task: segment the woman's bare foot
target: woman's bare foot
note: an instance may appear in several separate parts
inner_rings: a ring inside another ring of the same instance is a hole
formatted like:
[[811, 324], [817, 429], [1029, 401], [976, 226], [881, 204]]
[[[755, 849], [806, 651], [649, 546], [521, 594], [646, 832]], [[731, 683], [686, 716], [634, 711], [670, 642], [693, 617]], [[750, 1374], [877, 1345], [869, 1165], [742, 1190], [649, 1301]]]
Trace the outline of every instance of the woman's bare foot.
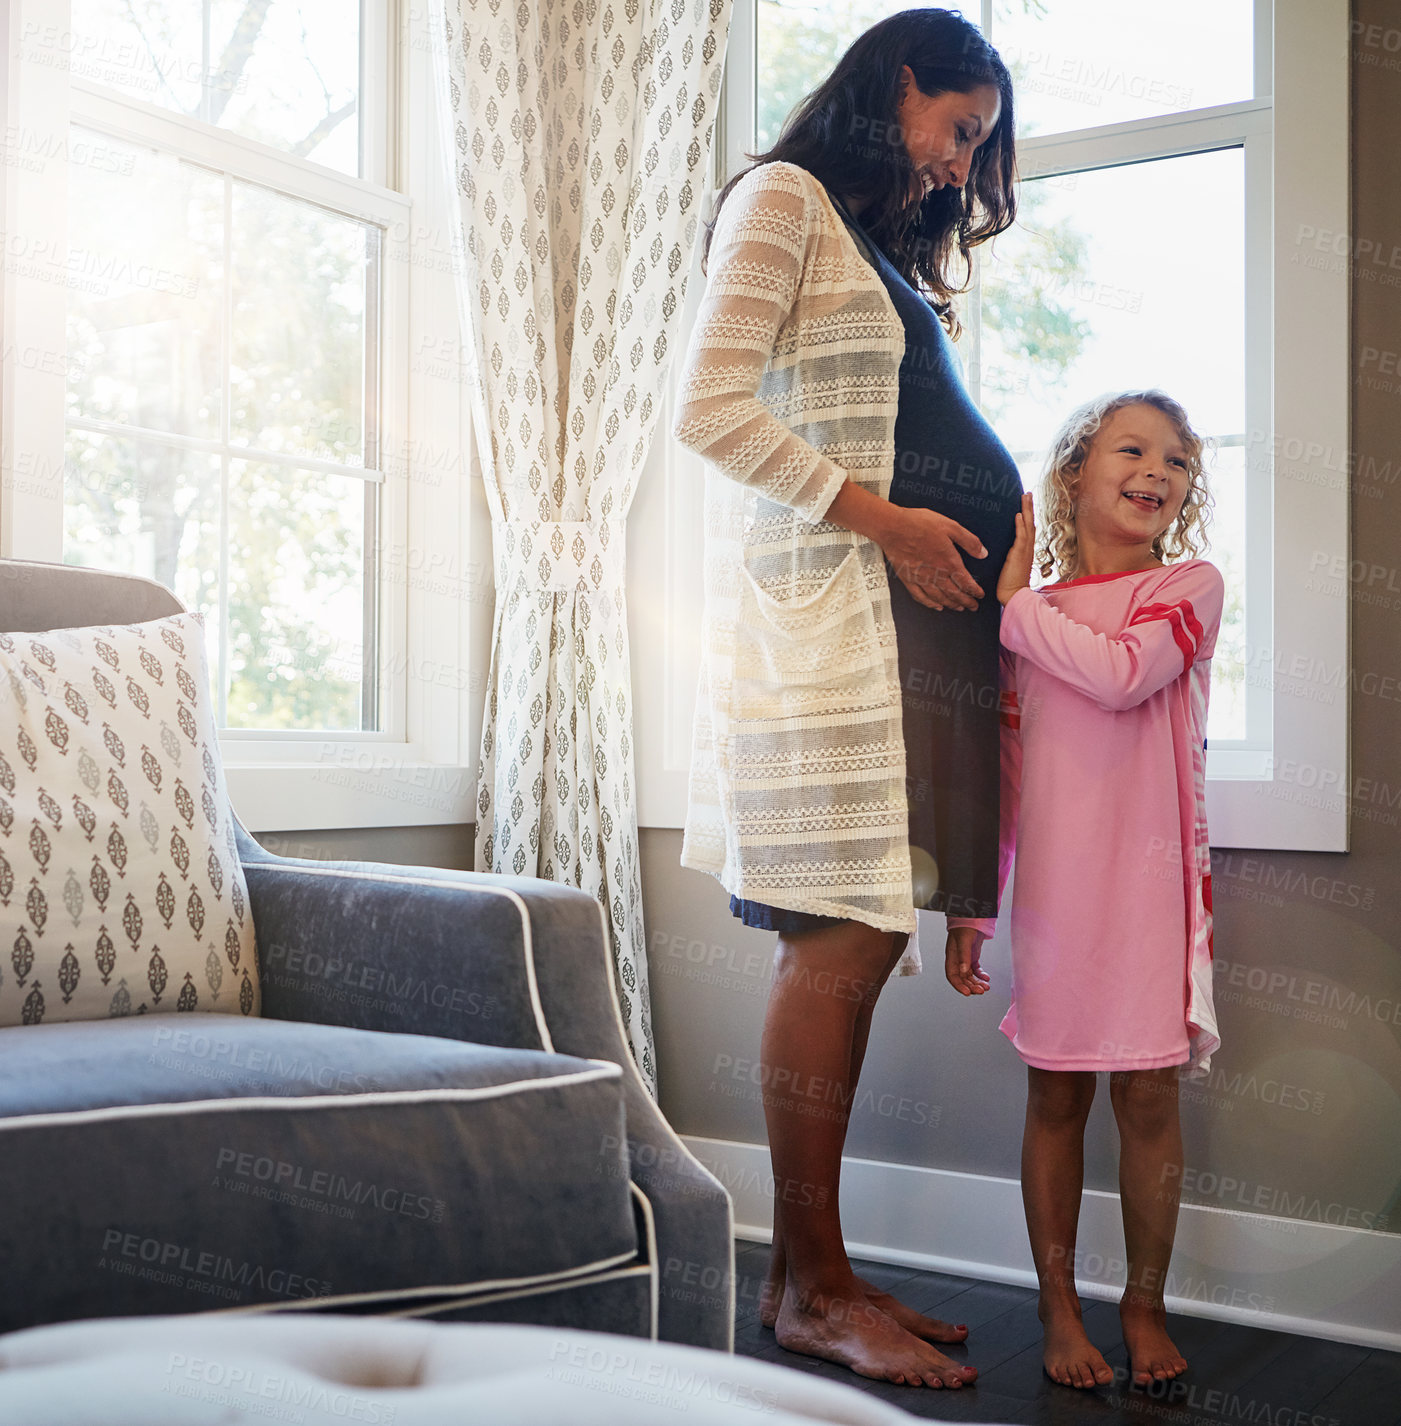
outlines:
[[870, 1302], [854, 1279], [847, 1288], [819, 1294], [805, 1294], [789, 1286], [784, 1293], [775, 1324], [776, 1341], [787, 1350], [835, 1362], [862, 1376], [912, 1386], [960, 1388], [976, 1379], [976, 1369], [957, 1364], [909, 1332]]
[[1043, 1365], [1048, 1376], [1059, 1384], [1080, 1389], [1091, 1389], [1098, 1385], [1108, 1385], [1113, 1379], [1113, 1372], [1103, 1356], [1091, 1342], [1084, 1330], [1078, 1304], [1049, 1304], [1042, 1302], [1038, 1311], [1044, 1330]]
[[1124, 1341], [1127, 1352], [1133, 1386], [1146, 1386], [1153, 1382], [1173, 1379], [1186, 1370], [1188, 1363], [1171, 1340], [1166, 1330], [1164, 1308], [1134, 1305], [1120, 1302], [1120, 1314]]
[[889, 1316], [908, 1332], [924, 1341], [950, 1344], [961, 1343], [968, 1338], [967, 1324], [953, 1324], [926, 1316], [902, 1303], [893, 1296], [858, 1277], [857, 1281], [869, 1301]]
[[[926, 1316], [908, 1307], [893, 1296], [857, 1276], [856, 1282], [869, 1301], [912, 1335], [928, 1342], [951, 1344], [963, 1342], [969, 1336], [966, 1324], [952, 1324]], [[783, 1297], [786, 1268], [781, 1255], [776, 1252], [771, 1259], [769, 1270], [759, 1295], [759, 1318], [763, 1326], [772, 1329], [777, 1321]]]
[[762, 1326], [773, 1330], [778, 1317], [783, 1298], [786, 1278], [786, 1262], [781, 1250], [776, 1246], [772, 1251], [767, 1273], [759, 1294], [759, 1317]]

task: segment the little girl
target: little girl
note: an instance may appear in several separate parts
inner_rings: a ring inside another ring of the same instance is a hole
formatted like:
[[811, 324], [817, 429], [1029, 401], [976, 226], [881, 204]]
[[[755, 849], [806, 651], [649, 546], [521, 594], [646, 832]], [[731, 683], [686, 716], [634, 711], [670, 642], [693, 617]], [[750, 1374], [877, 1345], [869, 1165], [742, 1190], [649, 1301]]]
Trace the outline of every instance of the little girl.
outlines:
[[[1038, 565], [1055, 583], [1029, 588], [1035, 541], [1031, 496], [1026, 496], [996, 592], [1003, 608], [1001, 878], [1005, 882], [1015, 844], [1016, 870], [1012, 901], [1012, 1005], [1000, 1026], [1028, 1066], [1028, 1101], [1022, 1155], [1022, 1196], [1039, 1284], [1045, 1370], [1058, 1383], [1085, 1388], [1112, 1381], [1113, 1372], [1085, 1334], [1074, 1280], [1076, 1231], [1083, 1181], [1083, 1134], [1099, 1071], [1110, 1071], [1110, 1098], [1120, 1135], [1120, 1185], [1128, 1276], [1119, 1311], [1134, 1384], [1175, 1378], [1187, 1365], [1165, 1331], [1164, 1287], [1175, 1233], [1182, 1159], [1176, 1079], [1182, 1066], [1204, 1073], [1219, 1042], [1212, 1003], [1210, 866], [1204, 803], [1205, 743], [1210, 667], [1223, 604], [1223, 580], [1214, 565], [1195, 557], [1210, 501], [1202, 466], [1203, 444], [1178, 403], [1157, 390], [1106, 395], [1075, 412], [1054, 441], [1044, 484], [1046, 531]], [[963, 995], [983, 995], [991, 985], [979, 957], [993, 920], [948, 917], [946, 977]]]

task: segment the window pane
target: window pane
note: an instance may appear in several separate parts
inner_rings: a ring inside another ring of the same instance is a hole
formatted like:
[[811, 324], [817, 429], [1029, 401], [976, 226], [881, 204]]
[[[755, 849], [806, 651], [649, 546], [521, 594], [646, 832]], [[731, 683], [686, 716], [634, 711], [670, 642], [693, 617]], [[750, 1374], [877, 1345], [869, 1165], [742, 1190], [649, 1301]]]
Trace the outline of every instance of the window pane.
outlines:
[[220, 56], [212, 77], [216, 91], [228, 101], [218, 121], [239, 133], [349, 174], [359, 174], [358, 103], [360, 84], [360, 4], [342, 0], [272, 0], [257, 30], [249, 33], [248, 14], [258, 8], [241, 0], [216, 0], [211, 6], [211, 54]]
[[378, 230], [313, 205], [250, 184], [233, 184], [233, 299], [231, 440], [267, 449], [354, 464], [364, 463], [365, 326], [367, 266], [376, 249]]
[[[379, 230], [307, 203], [144, 149], [101, 140], [114, 163], [73, 165], [65, 560], [153, 576], [209, 618], [211, 658], [218, 659], [221, 638], [230, 654], [218, 688], [226, 726], [233, 729], [370, 730], [377, 726], [373, 672], [366, 687], [365, 648], [373, 654], [374, 610], [366, 595], [365, 548], [373, 543], [374, 487], [357, 477], [238, 459], [251, 445], [361, 468], [377, 412], [374, 351], [367, 348], [366, 314], [377, 312]], [[125, 437], [100, 428], [110, 421], [170, 437]], [[225, 248], [232, 254], [232, 283], [224, 281]], [[226, 305], [231, 307], [230, 338], [224, 340]]]
[[[269, 0], [265, 3], [225, 0], [200, 5], [189, 0], [73, 0], [70, 45], [73, 74], [139, 99], [227, 129], [352, 175], [360, 173], [358, 128], [360, 5], [339, 0]], [[43, 43], [42, 33], [29, 44]]]
[[196, 117], [200, 114], [205, 74], [203, 55], [203, 5], [181, 0], [71, 0], [72, 49], [71, 72], [74, 77], [113, 88], [130, 97]]
[[[756, 122], [758, 151], [767, 150], [776, 140], [785, 118], [797, 103], [826, 79], [852, 41], [877, 21], [909, 7], [894, 0], [833, 0], [829, 3], [816, 3], [812, 0], [759, 0], [757, 11], [757, 93]], [[977, 25], [981, 12], [980, 0], [960, 0], [942, 7], [957, 10]]]
[[103, 164], [70, 164], [68, 348], [69, 362], [68, 415], [214, 439], [219, 436], [221, 299], [222, 287], [222, 179], [208, 171], [151, 150], [130, 146], [108, 136], [74, 129], [73, 151], [105, 154]]
[[1168, 7], [1115, 0], [996, 0], [990, 36], [1013, 74], [1019, 134], [1045, 133], [1089, 127], [1253, 98], [1253, 0], [1176, 0]]
[[[983, 264], [983, 397], [1009, 446], [1037, 457], [1070, 407], [1107, 389], [1161, 385], [1187, 407], [1197, 428], [1220, 435], [1244, 431], [1244, 196], [1242, 150], [1228, 149], [1023, 183], [1018, 224], [996, 240], [993, 253]], [[1183, 194], [1191, 194], [1194, 212], [1210, 216], [1191, 226], [1175, 218]]]
[[363, 610], [366, 484], [356, 477], [330, 475], [236, 460], [231, 462], [229, 512], [230, 678], [227, 719], [234, 728], [360, 730], [365, 622]]
[[[1244, 398], [1244, 188], [1242, 150], [1229, 149], [1023, 183], [1018, 225], [996, 240], [994, 254], [983, 261], [981, 354], [974, 371], [984, 411], [1015, 455], [1029, 486], [1039, 480], [1049, 439], [1073, 407], [1107, 390], [1160, 386], [1185, 406], [1197, 431], [1228, 441], [1241, 441], [1246, 430]], [[1222, 632], [1218, 679], [1229, 684], [1227, 649], [1245, 649], [1241, 597], [1245, 573], [1244, 461], [1232, 445], [1219, 451], [1209, 475], [1218, 506], [1208, 553], [1228, 580], [1227, 620]], [[1213, 702], [1209, 735], [1221, 739], [1245, 735], [1228, 699]], [[1210, 217], [1193, 229], [1174, 217], [1182, 194], [1192, 194], [1192, 210]]]
[[155, 442], [98, 435], [70, 429], [66, 440], [64, 558], [66, 563], [143, 575], [169, 587], [188, 608], [204, 614], [212, 678], [219, 681], [219, 588], [221, 501], [218, 457]]

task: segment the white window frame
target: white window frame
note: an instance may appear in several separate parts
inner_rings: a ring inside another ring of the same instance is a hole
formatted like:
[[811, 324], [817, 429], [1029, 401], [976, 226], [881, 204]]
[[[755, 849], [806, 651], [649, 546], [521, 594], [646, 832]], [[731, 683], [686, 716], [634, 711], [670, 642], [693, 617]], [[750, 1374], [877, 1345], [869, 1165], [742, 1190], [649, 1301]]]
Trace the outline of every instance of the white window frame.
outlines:
[[[72, 48], [70, 0], [2, 0], [0, 18], [5, 57], [3, 109], [19, 153], [52, 150], [75, 124], [162, 149], [381, 227], [381, 394], [377, 652], [382, 730], [367, 733], [229, 731], [220, 738], [235, 810], [255, 832], [460, 823], [474, 820], [476, 751], [493, 588], [481, 481], [474, 478], [456, 295], [453, 202], [434, 109], [433, 31], [428, 9], [388, 0], [361, 0], [364, 31], [361, 117], [365, 178], [355, 178], [89, 84], [54, 61]], [[16, 160], [5, 165], [0, 211], [7, 252], [0, 287], [0, 557], [62, 560], [66, 301], [63, 282], [51, 280], [66, 255], [67, 175], [63, 161], [30, 166]], [[60, 255], [36, 276], [30, 253]]]
[[[1349, 602], [1310, 576], [1349, 568], [1349, 263], [1336, 260], [1338, 242], [1351, 252], [1348, 230], [1348, 4], [1334, 0], [1256, 0], [1255, 97], [1246, 101], [1019, 141], [1019, 167], [1023, 177], [1046, 177], [1144, 159], [1241, 146], [1246, 168], [1246, 308], [1247, 514], [1253, 551], [1270, 550], [1272, 560], [1254, 558], [1247, 576], [1248, 746], [1208, 748], [1207, 803], [1213, 846], [1344, 852], [1348, 848], [1349, 760]], [[684, 821], [689, 718], [699, 654], [693, 615], [700, 583], [700, 555], [688, 533], [698, 527], [703, 464], [670, 440], [654, 445], [651, 497], [641, 482], [630, 541], [636, 667], [659, 659], [667, 673], [638, 689], [639, 820], [646, 826], [680, 826]], [[735, 0], [711, 192], [744, 167], [755, 121], [757, 0]], [[703, 280], [695, 262], [684, 321], [689, 332]], [[1290, 478], [1276, 479], [1274, 453], [1287, 453]], [[1311, 266], [1305, 260], [1318, 244], [1334, 259]], [[648, 588], [667, 592], [640, 611], [640, 595]]]

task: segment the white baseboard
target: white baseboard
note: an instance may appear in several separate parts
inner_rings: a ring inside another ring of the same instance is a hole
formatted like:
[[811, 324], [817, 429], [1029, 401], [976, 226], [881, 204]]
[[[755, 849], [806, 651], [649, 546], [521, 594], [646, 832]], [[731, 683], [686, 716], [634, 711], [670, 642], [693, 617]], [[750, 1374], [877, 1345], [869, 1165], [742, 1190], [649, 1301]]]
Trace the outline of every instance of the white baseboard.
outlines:
[[[1401, 1235], [1184, 1203], [1167, 1288], [1168, 1308], [1182, 1313], [1389, 1350], [1401, 1350]], [[1035, 1286], [1018, 1181], [847, 1157], [843, 1167], [842, 1222], [849, 1249], [855, 1256], [1004, 1283]], [[762, 1242], [771, 1240], [772, 1180], [767, 1146], [684, 1135], [687, 1146], [732, 1194], [737, 1236]], [[1085, 1298], [1117, 1299], [1125, 1272], [1118, 1194], [1090, 1190], [1085, 1192], [1080, 1221], [1078, 1286]]]

